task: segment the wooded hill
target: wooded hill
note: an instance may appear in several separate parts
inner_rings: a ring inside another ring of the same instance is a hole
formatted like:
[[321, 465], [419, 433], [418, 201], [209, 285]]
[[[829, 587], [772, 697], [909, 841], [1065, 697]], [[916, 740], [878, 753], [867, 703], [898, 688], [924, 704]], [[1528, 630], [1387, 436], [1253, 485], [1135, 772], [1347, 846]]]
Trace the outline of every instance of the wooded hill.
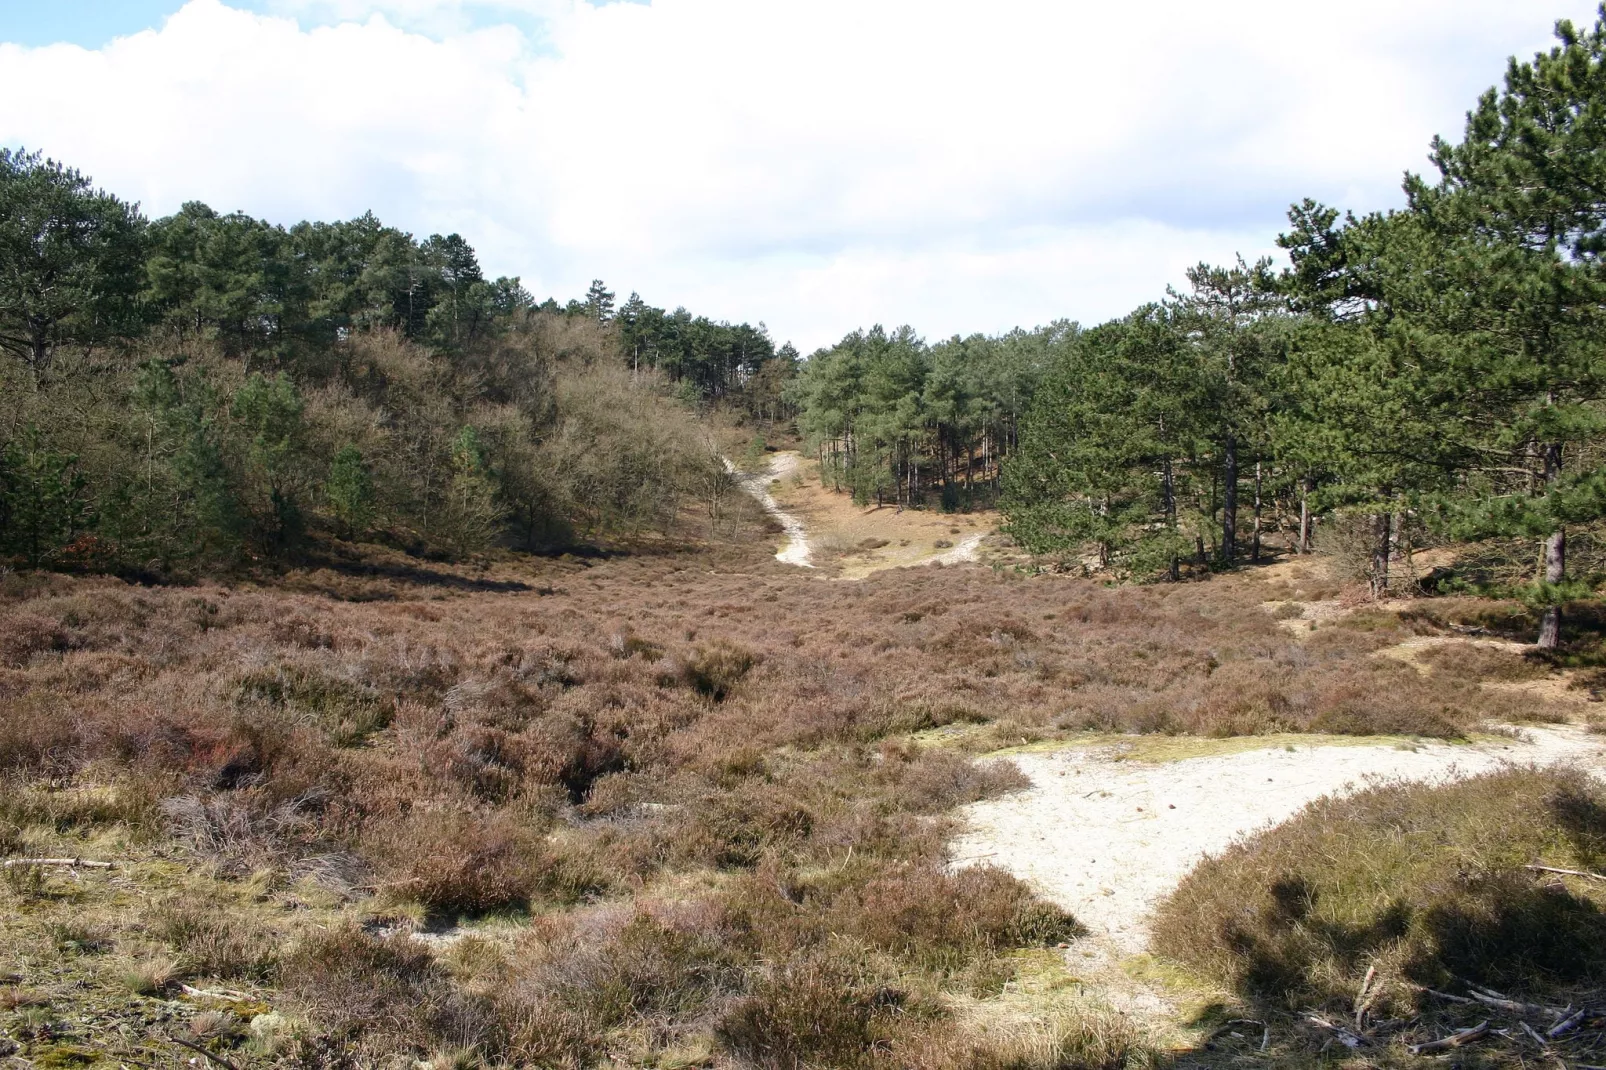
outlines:
[[537, 305], [514, 278], [486, 279], [472, 247], [457, 234], [418, 240], [367, 215], [345, 222], [280, 226], [195, 203], [154, 222], [69, 167], [33, 154], [0, 150], [0, 351], [0, 557], [26, 566], [170, 573], [297, 555], [310, 535], [383, 540], [412, 551], [461, 556], [501, 543], [530, 548], [560, 545], [593, 532], [663, 530], [699, 498], [715, 518], [731, 492], [728, 474], [686, 402], [713, 400], [775, 414], [779, 384], [791, 369], [792, 351], [777, 352], [763, 330], [650, 307], [634, 294], [616, 314], [613, 295], [599, 280], [583, 299]]

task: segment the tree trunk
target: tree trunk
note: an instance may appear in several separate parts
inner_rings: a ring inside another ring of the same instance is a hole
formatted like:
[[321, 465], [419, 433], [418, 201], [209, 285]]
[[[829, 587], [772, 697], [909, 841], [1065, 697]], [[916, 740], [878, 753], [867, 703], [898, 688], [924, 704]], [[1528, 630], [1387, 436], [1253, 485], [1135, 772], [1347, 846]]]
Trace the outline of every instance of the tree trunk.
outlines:
[[1262, 517], [1262, 463], [1258, 460], [1255, 465], [1253, 534], [1252, 539], [1252, 561], [1258, 564], [1261, 559]]
[[[1565, 528], [1558, 528], [1544, 541], [1544, 579], [1547, 584], [1558, 584], [1564, 579], [1566, 543]], [[1537, 646], [1542, 649], [1553, 650], [1559, 645], [1562, 613], [1560, 605], [1551, 605], [1544, 608], [1541, 618]]]
[[1311, 489], [1311, 479], [1307, 477], [1301, 481], [1300, 504], [1300, 519], [1298, 551], [1301, 555], [1309, 555], [1312, 551], [1312, 519], [1309, 508], [1308, 496]]
[[1238, 473], [1238, 448], [1235, 434], [1228, 433], [1225, 444], [1223, 480], [1222, 536], [1220, 557], [1224, 565], [1231, 566], [1236, 556], [1236, 536]]
[[1174, 473], [1171, 459], [1167, 457], [1163, 465], [1163, 480], [1164, 502], [1168, 531], [1171, 538], [1171, 548], [1169, 556], [1168, 579], [1172, 582], [1179, 582], [1180, 578], [1179, 556], [1176, 551], [1176, 537], [1177, 533]]
[[[1566, 543], [1565, 528], [1559, 526], [1544, 541], [1544, 583], [1553, 585], [1561, 583], [1565, 577], [1565, 563]], [[1542, 649], [1552, 650], [1558, 648], [1562, 621], [1562, 611], [1560, 605], [1548, 605], [1543, 611], [1536, 645]], [[1547, 488], [1554, 485], [1560, 476], [1562, 465], [1562, 451], [1560, 443], [1552, 443], [1545, 446], [1544, 477]]]
[[1376, 601], [1388, 593], [1392, 525], [1390, 512], [1375, 513], [1372, 519], [1373, 531], [1373, 545], [1368, 571], [1369, 586], [1372, 599]]
[[35, 374], [46, 372], [51, 361], [51, 351], [48, 334], [43, 328], [35, 327], [30, 330], [31, 367]]

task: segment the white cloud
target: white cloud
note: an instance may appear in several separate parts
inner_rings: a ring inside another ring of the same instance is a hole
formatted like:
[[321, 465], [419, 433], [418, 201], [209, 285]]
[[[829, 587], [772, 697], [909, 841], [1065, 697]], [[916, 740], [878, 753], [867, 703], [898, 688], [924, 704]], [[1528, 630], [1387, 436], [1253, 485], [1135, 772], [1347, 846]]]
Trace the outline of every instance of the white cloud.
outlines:
[[265, 0], [271, 17], [193, 0], [162, 27], [94, 50], [0, 46], [0, 142], [44, 148], [161, 214], [190, 198], [283, 221], [350, 216], [367, 209], [413, 231], [460, 230], [492, 271], [521, 274], [536, 293], [576, 294], [596, 274], [655, 301], [768, 325], [807, 348], [868, 322], [912, 322], [931, 335], [1072, 317], [1094, 321], [1159, 295], [1187, 263], [1268, 249], [1287, 203], [1307, 195], [1365, 208], [1393, 204], [1401, 171], [1422, 168], [1432, 133], [1455, 134], [1478, 91], [1500, 78], [1505, 56], [1546, 46], [1552, 15], [1591, 16], [1580, 0], [1546, 14], [1524, 0], [1353, 0], [1342, 9], [1274, 0], [1149, 0], [1145, 3], [907, 0], [677, 0], [596, 6], [581, 0]]

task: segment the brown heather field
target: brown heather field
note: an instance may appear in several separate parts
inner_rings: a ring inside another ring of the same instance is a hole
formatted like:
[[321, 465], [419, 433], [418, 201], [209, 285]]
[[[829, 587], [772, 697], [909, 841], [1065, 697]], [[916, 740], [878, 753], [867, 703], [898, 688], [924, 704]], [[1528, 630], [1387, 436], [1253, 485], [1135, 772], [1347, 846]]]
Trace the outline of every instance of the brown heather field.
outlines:
[[251, 582], [144, 588], [109, 579], [13, 574], [0, 580], [0, 857], [79, 856], [117, 862], [115, 870], [8, 867], [0, 894], [0, 1047], [36, 1066], [184, 1066], [206, 1054], [224, 1066], [556, 1066], [943, 1068], [1117, 1067], [1154, 1061], [1128, 1026], [1072, 1016], [1001, 1031], [977, 1015], [1014, 977], [1024, 951], [1072, 938], [1077, 923], [998, 869], [947, 870], [953, 807], [1021, 786], [1012, 765], [970, 759], [1010, 745], [1093, 732], [1247, 734], [1277, 731], [1459, 735], [1486, 721], [1558, 716], [1530, 695], [1479, 687], [1475, 676], [1370, 656], [1378, 648], [1475, 620], [1490, 628], [1526, 626], [1516, 610], [1441, 599], [1403, 613], [1361, 612], [1308, 629], [1263, 603], [1324, 594], [1249, 574], [1184, 585], [1113, 589], [1082, 580], [965, 568], [888, 571], [858, 583], [832, 582], [768, 561], [766, 551], [660, 545], [584, 560], [508, 560], [478, 572], [375, 556]]

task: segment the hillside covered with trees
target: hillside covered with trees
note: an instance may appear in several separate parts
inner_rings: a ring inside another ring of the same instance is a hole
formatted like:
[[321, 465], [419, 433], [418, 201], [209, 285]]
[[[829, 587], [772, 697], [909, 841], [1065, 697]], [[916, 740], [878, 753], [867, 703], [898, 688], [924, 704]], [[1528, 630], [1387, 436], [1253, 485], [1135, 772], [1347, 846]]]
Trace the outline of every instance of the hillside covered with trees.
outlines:
[[153, 220], [69, 167], [35, 154], [0, 150], [0, 483], [0, 555], [25, 566], [164, 574], [296, 556], [311, 536], [382, 541], [415, 552], [460, 557], [500, 544], [542, 549], [597, 532], [667, 531], [686, 508], [701, 505], [717, 520], [730, 480], [693, 410], [713, 398], [775, 412], [779, 390], [743, 389], [785, 379], [793, 355], [759, 329], [653, 308], [634, 295], [616, 312], [613, 295], [598, 281], [581, 301], [535, 303], [514, 278], [485, 279], [472, 247], [457, 234], [416, 239], [373, 218], [283, 227], [189, 202], [174, 216]]

